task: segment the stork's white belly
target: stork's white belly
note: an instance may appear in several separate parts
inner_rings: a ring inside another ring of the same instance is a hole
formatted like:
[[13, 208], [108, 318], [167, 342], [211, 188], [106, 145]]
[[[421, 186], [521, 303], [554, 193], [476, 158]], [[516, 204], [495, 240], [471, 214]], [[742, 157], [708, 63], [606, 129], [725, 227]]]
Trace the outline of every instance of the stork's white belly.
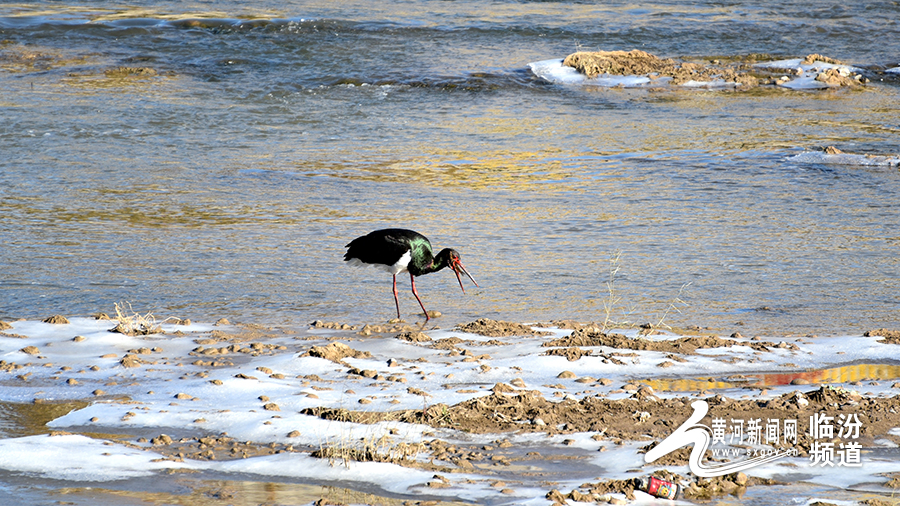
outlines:
[[378, 264], [372, 264], [366, 263], [356, 258], [350, 259], [347, 264], [356, 267], [361, 267], [372, 266], [390, 273], [394, 275], [404, 272], [406, 272], [411, 259], [411, 253], [408, 251], [402, 255], [398, 261], [392, 265]]

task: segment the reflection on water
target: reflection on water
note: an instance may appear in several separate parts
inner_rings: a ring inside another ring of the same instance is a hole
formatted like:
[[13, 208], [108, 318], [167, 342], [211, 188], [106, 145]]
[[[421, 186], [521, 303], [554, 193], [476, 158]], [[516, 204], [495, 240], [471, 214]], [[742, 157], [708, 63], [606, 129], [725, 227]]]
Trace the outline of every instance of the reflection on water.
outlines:
[[649, 379], [640, 381], [649, 385], [656, 390], [665, 391], [691, 391], [755, 387], [757, 388], [795, 384], [830, 384], [853, 383], [868, 380], [892, 380], [900, 378], [900, 365], [886, 364], [856, 364], [816, 370], [782, 373], [765, 373], [736, 375], [722, 378]]
[[83, 408], [90, 403], [82, 401], [44, 401], [46, 402], [24, 403], [0, 402], [0, 438], [21, 437], [49, 433], [50, 429], [45, 425], [50, 421], [65, 415], [74, 410]]

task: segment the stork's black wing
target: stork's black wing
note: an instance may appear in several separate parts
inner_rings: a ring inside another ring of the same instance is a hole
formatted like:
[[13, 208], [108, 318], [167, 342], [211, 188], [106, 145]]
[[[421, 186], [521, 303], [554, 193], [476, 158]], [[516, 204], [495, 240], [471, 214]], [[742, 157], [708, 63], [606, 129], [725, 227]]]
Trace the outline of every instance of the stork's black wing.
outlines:
[[355, 259], [368, 264], [394, 265], [414, 245], [424, 242], [430, 251], [430, 243], [426, 237], [414, 231], [403, 229], [381, 229], [357, 238], [346, 245], [348, 249], [344, 256], [345, 262]]

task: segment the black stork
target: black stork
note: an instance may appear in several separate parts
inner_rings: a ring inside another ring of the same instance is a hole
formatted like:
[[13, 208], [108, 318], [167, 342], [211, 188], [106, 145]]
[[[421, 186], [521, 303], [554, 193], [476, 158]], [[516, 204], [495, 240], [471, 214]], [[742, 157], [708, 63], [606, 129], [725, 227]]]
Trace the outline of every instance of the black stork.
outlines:
[[411, 281], [412, 292], [421, 306], [427, 322], [430, 318], [418, 294], [415, 285], [415, 277], [438, 271], [449, 266], [455, 273], [461, 288], [465, 294], [460, 275], [461, 271], [478, 287], [477, 283], [461, 263], [459, 253], [447, 247], [434, 256], [430, 241], [423, 235], [411, 230], [393, 228], [374, 231], [364, 236], [358, 237], [346, 245], [348, 249], [343, 259], [354, 266], [372, 265], [393, 274], [393, 291], [398, 319], [400, 319], [399, 301], [396, 280], [397, 273], [409, 272]]

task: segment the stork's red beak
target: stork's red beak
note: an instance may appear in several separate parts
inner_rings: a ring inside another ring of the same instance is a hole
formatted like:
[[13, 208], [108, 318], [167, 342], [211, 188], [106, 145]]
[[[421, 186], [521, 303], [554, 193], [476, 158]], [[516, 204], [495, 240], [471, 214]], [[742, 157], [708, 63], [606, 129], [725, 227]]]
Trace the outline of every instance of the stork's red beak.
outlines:
[[475, 285], [477, 288], [478, 284], [465, 268], [459, 260], [455, 260], [457, 261], [451, 263], [451, 267], [455, 273], [462, 291], [465, 293], [465, 290], [461, 281], [460, 272], [464, 273]]

